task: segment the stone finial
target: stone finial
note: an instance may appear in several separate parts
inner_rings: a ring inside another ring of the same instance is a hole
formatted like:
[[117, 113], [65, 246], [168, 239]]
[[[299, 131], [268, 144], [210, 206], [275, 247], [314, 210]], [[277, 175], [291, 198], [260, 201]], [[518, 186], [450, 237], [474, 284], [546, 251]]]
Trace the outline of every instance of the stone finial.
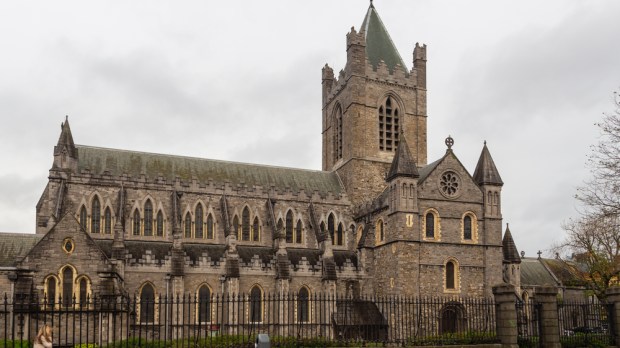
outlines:
[[454, 140], [450, 135], [445, 139], [445, 143], [448, 148], [448, 150], [452, 150], [451, 149], [454, 144]]

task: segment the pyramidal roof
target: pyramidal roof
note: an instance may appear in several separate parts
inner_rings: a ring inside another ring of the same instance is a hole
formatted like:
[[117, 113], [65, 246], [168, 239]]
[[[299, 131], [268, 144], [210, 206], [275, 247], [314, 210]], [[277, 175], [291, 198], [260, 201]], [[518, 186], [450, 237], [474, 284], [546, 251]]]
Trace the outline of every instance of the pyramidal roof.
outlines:
[[396, 177], [400, 176], [411, 177], [419, 177], [419, 173], [415, 162], [412, 156], [409, 148], [407, 144], [406, 139], [401, 132], [400, 140], [389, 171], [386, 180], [389, 181]]
[[366, 51], [367, 57], [372, 66], [376, 69], [382, 59], [390, 71], [393, 72], [398, 63], [407, 75], [408, 73], [407, 68], [403, 60], [395, 46], [390, 36], [371, 1], [370, 5], [361, 27], [361, 33], [363, 31], [366, 42]]
[[503, 255], [504, 261], [515, 263], [521, 263], [521, 259], [518, 252], [516, 245], [513, 239], [510, 231], [508, 225], [507, 225], [506, 229], [502, 243]]
[[473, 177], [474, 181], [479, 185], [489, 184], [502, 186], [503, 182], [496, 167], [489, 151], [486, 145], [486, 140], [484, 146], [475, 170]]

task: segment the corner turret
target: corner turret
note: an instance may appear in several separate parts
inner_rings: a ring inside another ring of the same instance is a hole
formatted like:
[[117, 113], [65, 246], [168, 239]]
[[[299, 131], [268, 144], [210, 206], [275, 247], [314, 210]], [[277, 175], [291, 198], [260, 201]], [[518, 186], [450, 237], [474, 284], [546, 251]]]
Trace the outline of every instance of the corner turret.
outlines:
[[501, 218], [501, 189], [503, 185], [503, 182], [495, 165], [485, 140], [484, 145], [473, 176], [474, 181], [482, 188], [485, 196], [485, 211], [487, 217], [494, 217]]
[[392, 161], [390, 169], [386, 177], [386, 181], [389, 185], [390, 197], [390, 207], [392, 212], [417, 212], [417, 180], [420, 176], [416, 164], [410, 151], [404, 133], [401, 132], [401, 138]]
[[508, 224], [507, 223], [506, 229], [502, 243], [503, 257], [503, 278], [505, 283], [514, 285], [517, 290], [517, 293], [520, 293], [520, 266], [521, 260], [517, 248], [510, 231]]
[[77, 173], [78, 155], [78, 151], [74, 143], [67, 116], [65, 122], [61, 124], [61, 133], [57, 144], [54, 148], [54, 158], [52, 170], [57, 170], [65, 172]]

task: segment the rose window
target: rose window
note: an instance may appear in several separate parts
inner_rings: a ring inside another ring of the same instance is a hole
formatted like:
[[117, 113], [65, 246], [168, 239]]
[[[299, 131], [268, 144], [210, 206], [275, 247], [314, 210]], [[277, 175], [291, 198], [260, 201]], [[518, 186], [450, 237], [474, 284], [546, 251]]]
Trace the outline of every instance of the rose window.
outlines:
[[447, 197], [456, 197], [459, 191], [460, 185], [460, 179], [456, 173], [449, 171], [442, 174], [440, 181], [440, 187], [441, 193]]

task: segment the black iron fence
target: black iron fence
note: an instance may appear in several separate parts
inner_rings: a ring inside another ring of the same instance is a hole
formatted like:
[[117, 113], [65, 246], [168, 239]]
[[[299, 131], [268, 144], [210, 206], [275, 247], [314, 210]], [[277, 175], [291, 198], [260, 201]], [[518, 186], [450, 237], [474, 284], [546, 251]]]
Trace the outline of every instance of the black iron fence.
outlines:
[[542, 308], [541, 304], [535, 302], [531, 299], [524, 300], [516, 300], [517, 324], [517, 333], [518, 343], [520, 347], [542, 347], [542, 343], [540, 339], [541, 327], [542, 320], [541, 319], [541, 312]]
[[613, 304], [607, 304], [591, 299], [592, 300], [574, 301], [558, 301], [558, 313], [561, 342], [563, 347], [587, 347], [610, 346], [614, 344], [613, 321]]
[[396, 343], [406, 345], [497, 343], [495, 331], [495, 308], [493, 299], [451, 298], [364, 297], [354, 298], [316, 294], [310, 296], [288, 295], [240, 295], [203, 297], [197, 296], [139, 298], [109, 297], [49, 301], [32, 295], [13, 299], [5, 297], [0, 304], [0, 347], [29, 347], [39, 328], [47, 324], [53, 328], [54, 346], [93, 348], [100, 347], [252, 347], [258, 333], [269, 334], [273, 346], [293, 346], [306, 345], [325, 346], [336, 344], [342, 346], [366, 343]]

